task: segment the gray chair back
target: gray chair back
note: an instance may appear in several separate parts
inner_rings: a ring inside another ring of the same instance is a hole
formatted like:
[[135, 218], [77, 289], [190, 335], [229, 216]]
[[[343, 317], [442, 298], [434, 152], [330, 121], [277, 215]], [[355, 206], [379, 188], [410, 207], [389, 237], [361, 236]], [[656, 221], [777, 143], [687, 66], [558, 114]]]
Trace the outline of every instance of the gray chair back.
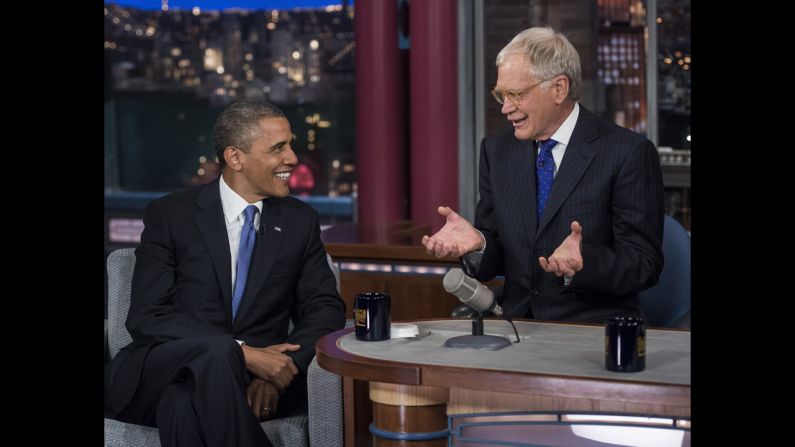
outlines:
[[131, 284], [135, 261], [134, 247], [114, 250], [108, 257], [107, 261], [108, 279], [108, 347], [111, 358], [115, 356], [121, 348], [130, 343], [132, 339], [125, 325], [130, 305]]
[[665, 215], [664, 232], [662, 249], [664, 257], [664, 266], [657, 284], [650, 288], [640, 292], [639, 296], [641, 309], [649, 325], [651, 326], [690, 329], [689, 318], [691, 303], [691, 244], [689, 235], [679, 222], [670, 216]]

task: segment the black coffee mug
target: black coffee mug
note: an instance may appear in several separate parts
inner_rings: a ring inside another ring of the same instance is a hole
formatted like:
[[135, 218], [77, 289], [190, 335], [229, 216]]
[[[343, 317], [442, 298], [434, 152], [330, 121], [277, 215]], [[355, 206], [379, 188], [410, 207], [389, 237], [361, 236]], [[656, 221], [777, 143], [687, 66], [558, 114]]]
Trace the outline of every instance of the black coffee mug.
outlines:
[[639, 317], [613, 317], [607, 321], [605, 328], [605, 365], [607, 370], [619, 372], [637, 372], [645, 369], [646, 351], [646, 326], [644, 320]]
[[356, 295], [354, 302], [354, 321], [356, 337], [358, 340], [371, 341], [378, 341], [390, 339], [390, 328], [391, 322], [390, 318], [391, 304], [390, 295], [378, 292], [368, 292]]

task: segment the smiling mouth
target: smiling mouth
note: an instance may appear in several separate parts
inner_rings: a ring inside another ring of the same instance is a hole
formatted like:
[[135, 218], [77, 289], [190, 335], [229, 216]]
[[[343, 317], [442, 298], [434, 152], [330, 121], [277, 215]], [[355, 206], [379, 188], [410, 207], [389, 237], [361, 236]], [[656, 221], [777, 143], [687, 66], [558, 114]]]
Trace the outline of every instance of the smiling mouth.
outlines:
[[526, 122], [527, 121], [527, 117], [526, 116], [522, 118], [517, 120], [511, 120], [512, 123], [514, 127], [516, 127], [520, 126]]
[[274, 174], [275, 177], [283, 181], [287, 181], [289, 180], [291, 175], [291, 171], [284, 171], [282, 172], [278, 172]]

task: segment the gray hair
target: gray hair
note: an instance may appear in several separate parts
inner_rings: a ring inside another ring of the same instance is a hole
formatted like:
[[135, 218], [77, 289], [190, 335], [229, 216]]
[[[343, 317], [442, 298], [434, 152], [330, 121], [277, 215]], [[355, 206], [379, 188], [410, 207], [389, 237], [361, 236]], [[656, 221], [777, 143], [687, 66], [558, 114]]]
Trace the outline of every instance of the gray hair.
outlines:
[[565, 36], [548, 27], [535, 27], [524, 30], [514, 37], [498, 54], [496, 60], [496, 67], [501, 66], [509, 54], [523, 54], [526, 62], [530, 64], [530, 75], [539, 80], [547, 80], [561, 74], [567, 75], [570, 83], [569, 96], [574, 102], [580, 98], [582, 82], [582, 75], [579, 55], [574, 47]]
[[222, 170], [226, 165], [223, 155], [225, 149], [230, 146], [234, 146], [246, 152], [260, 135], [262, 131], [260, 124], [263, 118], [270, 118], [285, 117], [282, 111], [272, 104], [265, 102], [238, 101], [225, 108], [221, 113], [215, 123], [212, 134], [214, 147]]

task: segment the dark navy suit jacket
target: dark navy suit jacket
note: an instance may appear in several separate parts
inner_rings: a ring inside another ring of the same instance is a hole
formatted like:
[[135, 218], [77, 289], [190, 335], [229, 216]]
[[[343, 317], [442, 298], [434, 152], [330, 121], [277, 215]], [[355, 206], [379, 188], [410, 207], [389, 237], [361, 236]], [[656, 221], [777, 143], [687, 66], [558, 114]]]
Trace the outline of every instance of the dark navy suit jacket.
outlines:
[[[487, 245], [484, 254], [469, 253], [462, 258], [465, 269], [482, 282], [499, 275], [505, 275], [505, 286], [501, 304], [509, 317], [532, 316], [544, 320], [601, 322], [614, 315], [639, 315], [638, 291], [656, 284], [663, 266], [662, 245], [664, 209], [662, 174], [656, 149], [649, 140], [635, 133], [599, 118], [580, 105], [578, 120], [553, 183], [541, 221], [537, 225], [535, 160], [537, 151], [536, 142], [516, 140], [512, 129], [484, 139], [481, 144], [479, 189], [480, 197], [476, 210], [475, 226], [485, 235]], [[584, 266], [567, 287], [562, 279], [541, 269], [537, 258], [550, 256], [570, 233], [570, 223], [576, 219], [582, 226], [582, 250]]]
[[[304, 375], [315, 353], [315, 343], [319, 337], [344, 326], [345, 307], [337, 291], [335, 278], [328, 264], [321, 238], [316, 210], [292, 197], [264, 199], [260, 226], [244, 294], [237, 317], [233, 322], [231, 313], [232, 291], [230, 250], [217, 179], [209, 184], [167, 196], [152, 202], [145, 212], [145, 229], [136, 252], [136, 262], [132, 284], [131, 305], [126, 325], [134, 340], [113, 359], [109, 376], [115, 394], [109, 399], [114, 409], [119, 410], [131, 399], [137, 387], [147, 352], [157, 344], [177, 339], [227, 335], [257, 347], [287, 342], [302, 345], [298, 352], [287, 352]], [[289, 318], [295, 322], [295, 329], [288, 335]]]

